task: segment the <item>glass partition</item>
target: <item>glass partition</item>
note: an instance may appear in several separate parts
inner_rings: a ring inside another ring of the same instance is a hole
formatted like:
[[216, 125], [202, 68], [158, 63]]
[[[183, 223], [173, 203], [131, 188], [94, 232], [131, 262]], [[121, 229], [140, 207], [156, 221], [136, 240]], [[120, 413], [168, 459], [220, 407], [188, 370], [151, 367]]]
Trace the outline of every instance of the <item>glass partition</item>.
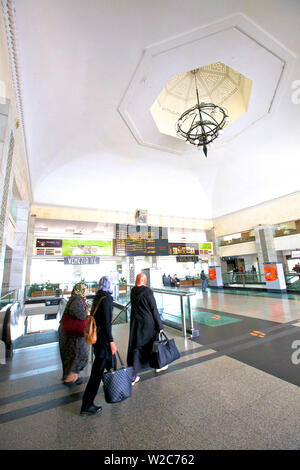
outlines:
[[114, 301], [113, 308], [113, 319], [112, 324], [114, 325], [119, 324], [128, 323], [130, 319], [130, 302], [129, 302], [124, 305], [119, 304], [115, 302]]
[[255, 234], [254, 229], [234, 234], [225, 236], [218, 238], [218, 245], [221, 246], [225, 246], [240, 243], [255, 241]]
[[296, 234], [300, 233], [300, 220], [296, 220], [288, 222], [287, 222], [280, 224], [275, 225], [273, 229], [273, 233], [274, 237], [286, 236], [289, 235]]
[[[159, 288], [150, 288], [153, 292], [157, 305], [158, 310], [164, 325], [170, 326], [181, 331], [185, 337], [187, 333], [193, 333], [193, 321], [190, 301], [190, 297], [196, 295], [196, 291], [183, 291], [179, 289], [172, 289], [172, 290], [165, 288], [157, 289]], [[127, 319], [130, 320], [130, 292], [133, 285], [127, 285], [127, 294], [123, 301], [124, 306], [127, 305]], [[122, 305], [122, 298], [119, 296], [118, 300]]]
[[[190, 301], [190, 297], [196, 294], [192, 291], [185, 291], [175, 288], [171, 289], [165, 288], [158, 289], [152, 288], [157, 304], [158, 310], [164, 323], [182, 331], [185, 336], [187, 332], [193, 332], [193, 321], [191, 313]], [[54, 284], [46, 283], [44, 284], [38, 284], [26, 285], [24, 299], [25, 303], [43, 303], [52, 299], [52, 303], [59, 298], [68, 298], [73, 288], [74, 284]], [[128, 322], [130, 318], [130, 293], [133, 286], [128, 284], [124, 285], [120, 288], [119, 284], [113, 284], [114, 309], [113, 316], [113, 324]], [[97, 282], [92, 283], [86, 283], [88, 287], [87, 302], [90, 307], [97, 288]]]
[[0, 299], [0, 309], [4, 307], [9, 304], [14, 303], [16, 300], [17, 302], [18, 294], [18, 290], [14, 290], [12, 291], [2, 295]]
[[[264, 274], [252, 273], [222, 273], [223, 282], [224, 286], [233, 287], [238, 287], [253, 288], [257, 287], [266, 288], [266, 283]], [[286, 287], [288, 291], [300, 291], [300, 273], [291, 272], [287, 272], [285, 275]]]
[[[26, 285], [24, 291], [24, 301], [26, 302], [36, 300], [34, 301], [49, 299], [51, 298], [68, 296], [70, 295], [75, 284], [76, 283], [47, 283]], [[95, 282], [87, 282], [83, 281], [88, 287], [88, 295], [94, 295], [98, 284]]]
[[285, 273], [285, 278], [286, 282], [287, 290], [294, 291], [300, 291], [300, 273], [288, 272], [289, 273]]
[[158, 292], [154, 292], [154, 296], [156, 300], [158, 310], [163, 323], [178, 329], [182, 329], [181, 305], [180, 300], [180, 296], [173, 296], [166, 293]]
[[223, 273], [222, 276], [223, 280], [223, 284], [226, 286], [235, 285], [243, 286], [244, 287], [247, 285], [249, 288], [250, 286], [255, 287], [255, 285], [266, 285], [264, 274], [248, 272], [246, 273], [235, 272], [231, 272], [229, 273]]

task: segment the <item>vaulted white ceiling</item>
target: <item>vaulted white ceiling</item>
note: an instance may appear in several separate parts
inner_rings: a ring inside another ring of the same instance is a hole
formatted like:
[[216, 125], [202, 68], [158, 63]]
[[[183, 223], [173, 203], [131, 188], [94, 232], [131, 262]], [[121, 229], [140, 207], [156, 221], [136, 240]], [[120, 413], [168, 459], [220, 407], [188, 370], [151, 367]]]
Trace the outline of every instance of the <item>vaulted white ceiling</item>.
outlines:
[[[19, 58], [25, 133], [35, 203], [125, 211], [143, 208], [154, 214], [208, 218], [222, 215], [300, 190], [300, 143], [299, 130], [300, 106], [293, 98], [295, 80], [300, 79], [299, 51], [300, 3], [292, 0], [229, 0], [225, 2], [197, 0], [25, 0], [15, 0]], [[227, 129], [205, 159], [204, 154], [173, 137], [160, 134], [152, 118], [150, 107], [171, 76], [214, 62], [224, 63], [251, 79], [252, 87], [248, 112]]]

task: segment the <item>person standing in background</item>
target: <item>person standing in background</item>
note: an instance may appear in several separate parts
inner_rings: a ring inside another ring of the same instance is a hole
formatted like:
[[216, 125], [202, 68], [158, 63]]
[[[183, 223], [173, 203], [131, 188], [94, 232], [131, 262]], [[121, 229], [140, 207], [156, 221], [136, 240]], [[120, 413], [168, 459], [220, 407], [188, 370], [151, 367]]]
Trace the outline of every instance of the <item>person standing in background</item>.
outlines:
[[201, 273], [200, 277], [201, 279], [201, 286], [202, 292], [206, 292], [207, 284], [207, 278], [204, 272], [204, 270], [202, 270]]

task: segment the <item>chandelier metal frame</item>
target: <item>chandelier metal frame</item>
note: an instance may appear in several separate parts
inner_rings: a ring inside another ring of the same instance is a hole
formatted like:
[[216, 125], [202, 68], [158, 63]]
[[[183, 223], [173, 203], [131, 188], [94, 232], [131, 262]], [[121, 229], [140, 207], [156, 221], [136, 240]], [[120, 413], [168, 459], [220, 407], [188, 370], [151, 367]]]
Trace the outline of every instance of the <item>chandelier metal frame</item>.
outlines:
[[[198, 147], [203, 147], [203, 152], [207, 158], [207, 146], [210, 144], [222, 133], [223, 129], [229, 120], [229, 116], [223, 108], [212, 103], [200, 103], [198, 90], [196, 82], [196, 74], [197, 70], [193, 71], [195, 78], [195, 85], [197, 100], [197, 104], [183, 113], [180, 117], [176, 124], [176, 133], [183, 138], [189, 143]], [[185, 122], [185, 128], [182, 127]]]

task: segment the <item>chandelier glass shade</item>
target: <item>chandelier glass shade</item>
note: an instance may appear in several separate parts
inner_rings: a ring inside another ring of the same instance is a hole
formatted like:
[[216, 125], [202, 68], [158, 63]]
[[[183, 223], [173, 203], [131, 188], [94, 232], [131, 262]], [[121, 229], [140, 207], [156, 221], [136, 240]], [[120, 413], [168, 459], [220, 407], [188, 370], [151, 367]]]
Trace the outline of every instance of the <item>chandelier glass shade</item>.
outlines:
[[222, 133], [225, 126], [229, 121], [229, 118], [226, 112], [223, 108], [212, 103], [199, 102], [199, 96], [197, 86], [196, 87], [196, 93], [197, 101], [196, 105], [188, 109], [181, 115], [176, 124], [176, 132], [179, 137], [181, 137], [191, 144], [202, 148], [205, 155], [207, 158], [207, 150], [209, 145]]

